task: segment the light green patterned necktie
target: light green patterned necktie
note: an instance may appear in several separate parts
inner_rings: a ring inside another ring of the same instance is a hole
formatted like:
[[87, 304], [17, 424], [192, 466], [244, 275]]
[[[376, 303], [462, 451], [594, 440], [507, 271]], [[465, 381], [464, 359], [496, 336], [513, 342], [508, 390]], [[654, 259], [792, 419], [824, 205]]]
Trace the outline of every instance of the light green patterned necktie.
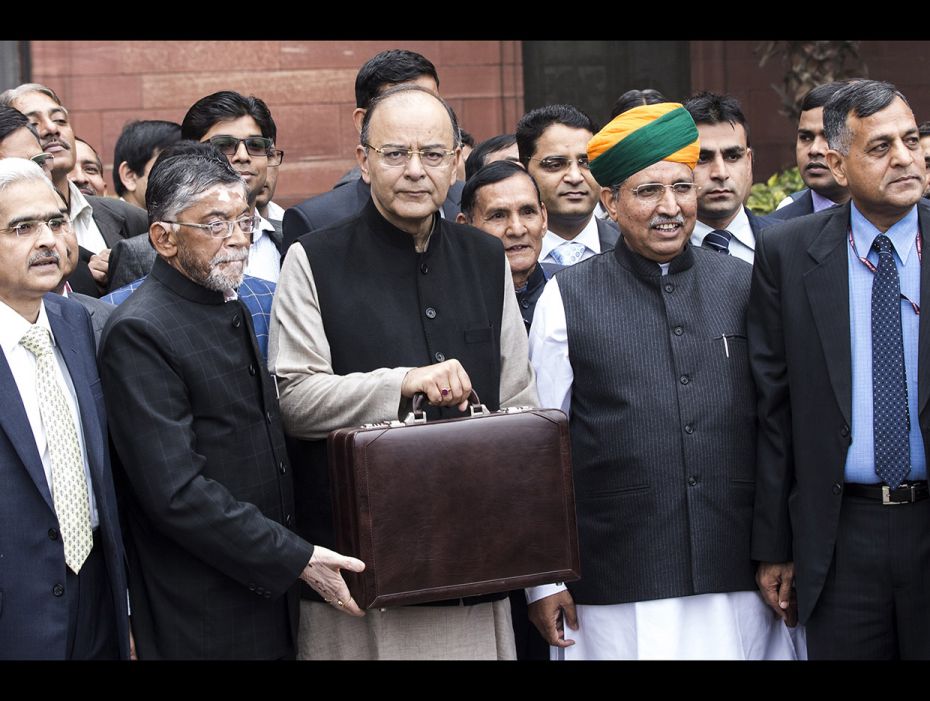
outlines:
[[52, 487], [53, 501], [59, 524], [67, 567], [77, 574], [91, 551], [93, 543], [87, 483], [85, 477], [82, 452], [78, 438], [74, 417], [60, 384], [56, 381], [55, 358], [48, 329], [33, 324], [19, 342], [36, 357], [36, 383], [40, 409], [52, 465]]

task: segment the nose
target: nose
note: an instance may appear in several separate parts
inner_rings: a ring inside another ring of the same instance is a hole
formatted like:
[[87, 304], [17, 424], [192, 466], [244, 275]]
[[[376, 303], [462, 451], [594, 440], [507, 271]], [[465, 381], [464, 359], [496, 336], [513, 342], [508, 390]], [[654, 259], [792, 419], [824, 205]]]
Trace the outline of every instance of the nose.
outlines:
[[516, 238], [521, 238], [527, 231], [527, 227], [520, 216], [519, 212], [513, 212], [510, 216], [507, 229], [505, 233], [508, 236]]
[[723, 156], [724, 154], [717, 152], [710, 163], [710, 178], [722, 182], [728, 180], [729, 174]]
[[230, 159], [231, 162], [250, 162], [251, 157], [246, 148], [245, 142], [240, 140], [235, 152]]
[[828, 144], [823, 135], [819, 134], [814, 137], [809, 148], [809, 156], [823, 156], [829, 148]]
[[61, 132], [56, 122], [47, 116], [40, 114], [36, 119], [35, 126], [40, 136], [53, 135], [57, 135]]
[[36, 235], [34, 243], [34, 247], [39, 248], [55, 248], [58, 238], [55, 236], [46, 222], [42, 222]]
[[919, 157], [923, 158], [923, 151], [919, 149], [915, 151], [910, 150], [902, 139], [895, 139], [891, 146], [891, 164], [898, 166], [908, 166]]
[[417, 180], [423, 177], [425, 172], [419, 152], [410, 153], [410, 156], [406, 162], [405, 167], [405, 176], [411, 179]]
[[666, 187], [657, 205], [656, 211], [659, 213], [672, 216], [676, 216], [680, 211], [679, 203], [672, 190], [673, 189]]
[[576, 183], [583, 181], [584, 176], [576, 158], [570, 161], [564, 178], [567, 182]]

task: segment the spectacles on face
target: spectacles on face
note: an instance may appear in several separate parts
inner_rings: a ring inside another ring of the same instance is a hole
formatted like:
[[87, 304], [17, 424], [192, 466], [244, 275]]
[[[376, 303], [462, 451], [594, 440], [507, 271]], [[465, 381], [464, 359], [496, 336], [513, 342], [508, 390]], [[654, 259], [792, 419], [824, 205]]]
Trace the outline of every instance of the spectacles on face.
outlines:
[[278, 166], [283, 162], [284, 156], [284, 151], [279, 149], [273, 149], [269, 152], [268, 159], [268, 167], [274, 167]]
[[[248, 154], [254, 157], [267, 157], [270, 165], [279, 165], [283, 156], [283, 151], [273, 149], [274, 144], [273, 140], [267, 137], [252, 136], [241, 139], [227, 135], [220, 135], [209, 138], [209, 142], [226, 157], [234, 155], [238, 150], [240, 143], [244, 143]], [[280, 153], [280, 158], [276, 155]]]
[[31, 238], [36, 237], [44, 225], [56, 236], [65, 235], [71, 232], [71, 222], [66, 216], [59, 215], [45, 220], [32, 220], [22, 221], [8, 228], [0, 229], [3, 233], [13, 233], [19, 238]]
[[36, 155], [29, 159], [38, 165], [43, 168], [45, 168], [49, 160], [53, 159], [53, 154], [44, 152]]
[[362, 144], [365, 148], [370, 149], [378, 153], [383, 164], [388, 167], [398, 167], [405, 166], [410, 160], [414, 154], [418, 155], [423, 166], [430, 168], [437, 168], [447, 164], [451, 157], [455, 154], [454, 150], [435, 148], [421, 150], [390, 147], [377, 148], [368, 143]]
[[211, 237], [225, 239], [232, 236], [234, 226], [237, 226], [245, 234], [251, 235], [258, 226], [258, 218], [250, 215], [245, 215], [233, 221], [220, 220], [215, 220], [205, 224], [193, 223], [177, 221], [165, 221], [162, 223], [173, 224], [197, 228], [206, 231]]
[[639, 200], [645, 202], [657, 202], [665, 196], [666, 190], [670, 189], [677, 200], [684, 199], [695, 194], [697, 189], [694, 183], [690, 182], [680, 182], [667, 185], [660, 183], [646, 183], [633, 188], [627, 188]]
[[551, 156], [543, 158], [530, 158], [529, 160], [538, 162], [541, 169], [548, 173], [558, 173], [566, 171], [570, 168], [572, 163], [577, 163], [579, 169], [590, 170], [590, 164], [587, 156], [582, 156], [576, 159], [560, 156]]

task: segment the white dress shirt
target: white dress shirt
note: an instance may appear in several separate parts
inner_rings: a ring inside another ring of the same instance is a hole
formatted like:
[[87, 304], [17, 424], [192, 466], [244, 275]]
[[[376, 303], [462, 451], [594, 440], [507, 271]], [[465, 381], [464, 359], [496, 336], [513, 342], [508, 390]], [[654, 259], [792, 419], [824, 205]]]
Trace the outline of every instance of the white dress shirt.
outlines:
[[[36, 378], [36, 357], [19, 343], [31, 326], [27, 320], [5, 303], [0, 302], [0, 345], [18, 389], [21, 400], [31, 427], [37, 450], [42, 462], [50, 493], [53, 493], [52, 462], [41, 415]], [[99, 522], [93, 490], [81, 419], [74, 387], [50, 326], [43, 301], [35, 324], [47, 329], [50, 335], [58, 370], [56, 379], [63, 391], [74, 420], [83, 459], [85, 478], [87, 482], [90, 505], [91, 527], [96, 528]], [[3, 398], [9, 402], [13, 398]]]
[[273, 201], [269, 201], [266, 208], [268, 220], [282, 221], [285, 211], [286, 210]]
[[69, 215], [79, 245], [95, 254], [107, 248], [107, 245], [93, 217], [93, 211], [90, 204], [83, 194], [74, 184], [69, 181], [70, 201]]
[[[724, 228], [732, 234], [729, 249], [730, 254], [752, 264], [754, 259], [755, 237], [751, 228], [745, 208], [741, 207], [735, 218]], [[691, 243], [699, 248], [702, 244], [704, 237], [715, 229], [697, 220], [691, 236]]]
[[573, 239], [567, 240], [548, 230], [544, 236], [538, 261], [559, 264], [558, 260], [551, 256], [551, 252], [561, 245], [571, 241], [583, 244], [586, 249], [579, 261], [585, 260], [601, 252], [601, 248], [596, 217], [592, 215], [583, 230]]
[[274, 226], [256, 211], [259, 222], [258, 228], [254, 230], [252, 243], [250, 249], [248, 263], [245, 269], [245, 274], [276, 283], [280, 273], [280, 254], [273, 241], [265, 232], [275, 232]]

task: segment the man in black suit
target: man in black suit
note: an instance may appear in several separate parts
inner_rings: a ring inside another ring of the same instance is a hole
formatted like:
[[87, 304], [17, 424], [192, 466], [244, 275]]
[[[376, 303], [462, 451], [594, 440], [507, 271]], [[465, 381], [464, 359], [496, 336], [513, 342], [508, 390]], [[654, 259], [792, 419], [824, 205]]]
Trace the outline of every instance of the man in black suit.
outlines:
[[[806, 624], [809, 658], [885, 659], [930, 657], [930, 524], [925, 448], [930, 434], [930, 363], [930, 328], [917, 312], [930, 303], [930, 267], [922, 263], [921, 252], [930, 224], [930, 209], [921, 200], [926, 172], [916, 122], [904, 97], [889, 82], [857, 81], [840, 88], [824, 106], [824, 129], [830, 148], [825, 158], [837, 182], [851, 193], [851, 203], [791, 221], [765, 232], [758, 242], [747, 323], [750, 362], [757, 387], [759, 430], [752, 557], [759, 562], [756, 581], [771, 607], [784, 618]], [[792, 581], [797, 587], [796, 604], [791, 594]]]
[[820, 211], [848, 201], [849, 193], [847, 189], [838, 184], [826, 162], [826, 154], [829, 148], [824, 134], [823, 121], [823, 107], [835, 92], [845, 85], [847, 81], [839, 81], [816, 86], [802, 100], [797, 132], [796, 149], [797, 166], [802, 179], [807, 187], [791, 196], [791, 203], [783, 203], [769, 216], [776, 220], [786, 220]]
[[117, 241], [143, 232], [148, 227], [144, 212], [123, 202], [111, 198], [87, 197], [67, 178], [75, 164], [76, 143], [68, 112], [55, 92], [46, 86], [35, 83], [27, 83], [0, 93], [0, 105], [14, 108], [25, 114], [36, 130], [43, 150], [51, 155], [51, 180], [68, 205], [69, 217], [81, 248], [79, 262], [72, 286], [78, 292], [97, 297], [107, 288], [109, 250]]
[[[285, 211], [283, 222], [283, 252], [302, 234], [328, 227], [358, 213], [370, 199], [370, 186], [368, 180], [357, 166], [343, 176], [330, 191], [311, 198]], [[374, 56], [359, 69], [355, 84], [356, 108], [353, 113], [353, 123], [360, 133], [364, 116], [372, 100], [392, 85], [414, 83], [439, 95], [439, 79], [434, 65], [421, 54], [405, 50], [386, 50]], [[458, 213], [463, 182], [453, 181], [441, 210], [444, 218], [453, 221]]]
[[534, 109], [521, 117], [516, 128], [516, 138], [520, 161], [537, 182], [548, 216], [548, 230], [544, 236], [539, 261], [565, 266], [573, 264], [614, 248], [620, 234], [614, 223], [602, 220], [593, 214], [598, 203], [600, 189], [590, 171], [586, 146], [598, 128], [588, 115], [571, 105], [559, 104]]
[[65, 236], [71, 227], [52, 184], [35, 163], [10, 157], [0, 160], [0, 392], [5, 406], [0, 414], [0, 584], [3, 609], [0, 618], [0, 659], [125, 659], [130, 655], [124, 552], [107, 448], [107, 421], [97, 372], [91, 323], [82, 307], [53, 293], [74, 240]]
[[338, 572], [341, 567], [360, 572], [364, 564], [308, 543], [290, 530], [294, 512], [292, 477], [286, 453], [274, 381], [262, 362], [248, 310], [237, 298], [255, 222], [244, 182], [211, 145], [178, 145], [163, 151], [150, 172], [147, 197], [151, 237], [159, 256], [146, 280], [112, 315], [101, 342], [101, 377], [111, 416], [126, 523], [134, 634], [139, 659], [268, 659], [293, 657], [297, 622], [297, 580], [303, 579], [339, 610], [362, 616]]
[[749, 142], [749, 127], [737, 98], [702, 91], [684, 104], [698, 127], [700, 142], [699, 160], [694, 172], [695, 183], [698, 187], [698, 219], [691, 237], [692, 244], [728, 253], [752, 264], [757, 234], [772, 224], [768, 218], [753, 214], [744, 204], [752, 186], [752, 152]]

